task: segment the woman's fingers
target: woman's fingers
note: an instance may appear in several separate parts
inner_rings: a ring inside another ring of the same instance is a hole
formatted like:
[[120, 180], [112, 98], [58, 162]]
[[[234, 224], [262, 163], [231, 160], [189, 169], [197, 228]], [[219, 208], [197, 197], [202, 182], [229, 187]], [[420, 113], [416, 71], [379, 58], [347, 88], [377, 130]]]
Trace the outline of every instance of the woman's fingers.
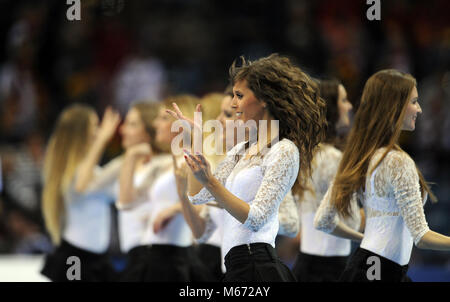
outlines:
[[169, 114], [176, 119], [179, 119], [178, 115], [173, 111], [169, 109], [164, 110]]
[[197, 154], [197, 158], [199, 159], [200, 163], [201, 163], [206, 166], [208, 165], [208, 163], [206, 159], [202, 154], [198, 153]]
[[197, 104], [196, 107], [196, 112], [201, 112], [201, 104]]
[[184, 117], [181, 111], [177, 105], [177, 104], [173, 102], [172, 104], [174, 108], [175, 111], [179, 117], [179, 118], [183, 118], [184, 120]]

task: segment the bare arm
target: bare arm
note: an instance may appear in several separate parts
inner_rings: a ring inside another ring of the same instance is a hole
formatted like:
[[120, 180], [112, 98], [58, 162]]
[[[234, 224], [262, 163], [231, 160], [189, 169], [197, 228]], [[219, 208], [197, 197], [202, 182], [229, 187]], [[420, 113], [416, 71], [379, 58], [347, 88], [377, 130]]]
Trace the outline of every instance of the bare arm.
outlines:
[[77, 171], [77, 175], [75, 183], [75, 191], [79, 193], [83, 193], [91, 182], [92, 180], [95, 166], [97, 165], [103, 153], [106, 146], [115, 133], [116, 129], [120, 122], [120, 118], [119, 114], [115, 112], [110, 108], [108, 107], [104, 115], [96, 138], [92, 145], [89, 149], [87, 154], [82, 161], [79, 166]]
[[416, 245], [418, 248], [423, 249], [435, 250], [446, 251], [450, 251], [450, 237], [448, 236], [443, 235], [433, 231], [429, 230], [419, 241]]
[[[190, 173], [193, 178], [192, 172], [188, 168], [185, 163], [180, 167], [178, 167], [175, 156], [172, 155], [175, 174], [177, 186], [177, 190], [181, 203], [181, 208], [183, 215], [191, 230], [195, 238], [200, 238], [204, 234], [206, 226], [206, 222], [204, 218], [199, 215], [204, 205], [193, 205], [189, 200], [186, 194], [186, 191], [190, 180], [188, 180]], [[195, 180], [197, 183], [199, 181]]]
[[339, 221], [335, 229], [329, 234], [339, 237], [359, 242], [363, 240], [363, 234], [350, 228], [343, 223]]
[[118, 203], [122, 205], [126, 205], [131, 203], [135, 200], [136, 194], [134, 186], [134, 175], [136, 167], [138, 161], [144, 157], [151, 157], [151, 148], [149, 144], [144, 143], [129, 148], [126, 152], [124, 158], [119, 177], [119, 192]]

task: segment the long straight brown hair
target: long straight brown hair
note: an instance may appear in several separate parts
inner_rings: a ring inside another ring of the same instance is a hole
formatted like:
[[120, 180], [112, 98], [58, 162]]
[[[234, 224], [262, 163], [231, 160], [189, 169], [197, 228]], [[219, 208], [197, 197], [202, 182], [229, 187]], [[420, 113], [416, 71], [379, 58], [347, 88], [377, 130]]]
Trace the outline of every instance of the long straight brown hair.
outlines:
[[48, 144], [44, 161], [44, 186], [42, 194], [42, 210], [46, 227], [54, 244], [59, 245], [61, 238], [62, 225], [65, 215], [65, 211], [63, 197], [73, 180], [77, 167], [86, 153], [87, 149], [92, 116], [97, 114], [90, 106], [75, 104], [63, 111], [59, 117]]
[[[377, 167], [391, 150], [403, 151], [397, 143], [401, 132], [401, 128], [411, 92], [416, 85], [416, 79], [409, 74], [391, 69], [378, 71], [368, 79], [363, 90], [360, 107], [356, 113], [353, 126], [350, 132], [337, 173], [331, 193], [331, 199], [339, 214], [343, 217], [350, 217], [350, 199], [352, 194], [360, 189], [365, 190], [365, 180], [371, 158], [379, 148], [386, 146], [386, 150], [369, 174]], [[432, 193], [421, 172], [417, 168], [423, 197], [425, 190], [435, 202], [437, 197]]]

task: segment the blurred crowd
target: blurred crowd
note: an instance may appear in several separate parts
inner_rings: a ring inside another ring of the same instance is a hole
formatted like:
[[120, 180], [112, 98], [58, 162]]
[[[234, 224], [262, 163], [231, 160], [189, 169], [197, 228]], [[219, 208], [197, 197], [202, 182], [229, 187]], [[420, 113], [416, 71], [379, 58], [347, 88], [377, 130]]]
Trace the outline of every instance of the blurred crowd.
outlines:
[[[228, 68], [239, 55], [255, 58], [277, 52], [291, 57], [310, 74], [319, 77], [334, 77], [342, 80], [356, 111], [364, 82], [378, 69], [395, 68], [412, 74], [417, 78], [419, 97], [423, 112], [418, 121], [417, 130], [402, 137], [402, 147], [412, 155], [427, 180], [434, 182], [433, 189], [440, 201], [436, 204], [428, 203], [424, 209], [431, 228], [446, 235], [450, 233], [450, 128], [450, 22], [448, 18], [450, 3], [446, 0], [412, 1], [382, 1], [381, 21], [367, 21], [367, 1], [333, 0], [227, 1], [179, 0], [125, 1], [81, 0], [81, 21], [68, 21], [66, 17], [67, 3], [59, 0], [31, 1], [0, 0], [0, 149], [1, 171], [0, 230], [0, 253], [45, 253], [53, 248], [44, 229], [40, 206], [42, 183], [41, 167], [47, 140], [57, 116], [66, 106], [75, 102], [92, 105], [100, 114], [110, 104], [124, 115], [133, 101], [156, 102], [172, 94], [189, 93], [201, 96], [214, 91], [222, 91], [227, 84]], [[437, 264], [450, 266], [450, 262], [444, 254], [415, 249], [411, 264]], [[298, 246], [287, 241], [277, 246], [280, 256], [287, 260], [297, 252]], [[117, 139], [108, 149], [105, 161], [120, 153], [121, 147]]]

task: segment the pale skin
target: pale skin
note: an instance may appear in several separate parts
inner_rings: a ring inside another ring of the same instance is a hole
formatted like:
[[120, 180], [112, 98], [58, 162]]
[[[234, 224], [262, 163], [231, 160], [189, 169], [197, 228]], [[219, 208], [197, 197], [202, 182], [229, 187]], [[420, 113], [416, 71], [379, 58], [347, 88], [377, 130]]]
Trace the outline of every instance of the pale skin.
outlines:
[[[197, 181], [210, 192], [220, 206], [226, 210], [241, 223], [245, 223], [247, 219], [250, 208], [246, 202], [237, 197], [229, 191], [212, 175], [210, 165], [202, 154], [192, 154], [187, 150], [185, 150], [185, 160]], [[249, 89], [245, 80], [234, 83], [233, 92], [234, 96], [232, 100], [232, 106], [236, 111], [237, 118], [245, 122], [251, 119], [256, 121], [263, 120], [268, 121], [268, 126], [273, 118], [266, 108], [266, 104], [256, 98], [251, 90]], [[271, 138], [270, 134], [271, 130], [269, 126], [267, 137], [262, 141], [258, 139], [258, 143], [253, 146], [259, 151], [266, 145]], [[168, 109], [168, 112], [178, 119], [187, 120], [178, 109], [174, 106], [175, 112]], [[189, 191], [190, 196], [197, 194], [201, 188], [196, 192]]]
[[114, 135], [117, 128], [120, 122], [120, 115], [110, 107], [108, 107], [105, 112], [99, 127], [98, 124], [98, 118], [95, 114], [91, 118], [91, 129], [90, 138], [91, 146], [79, 166], [75, 183], [75, 191], [82, 194], [88, 187], [92, 180], [95, 166], [97, 165], [107, 145]]
[[348, 99], [346, 90], [344, 86], [339, 84], [338, 89], [338, 97], [337, 104], [339, 115], [339, 119], [336, 125], [336, 128], [341, 127], [349, 127], [350, 125], [350, 119], [349, 114], [353, 107], [351, 103], [350, 103]]

